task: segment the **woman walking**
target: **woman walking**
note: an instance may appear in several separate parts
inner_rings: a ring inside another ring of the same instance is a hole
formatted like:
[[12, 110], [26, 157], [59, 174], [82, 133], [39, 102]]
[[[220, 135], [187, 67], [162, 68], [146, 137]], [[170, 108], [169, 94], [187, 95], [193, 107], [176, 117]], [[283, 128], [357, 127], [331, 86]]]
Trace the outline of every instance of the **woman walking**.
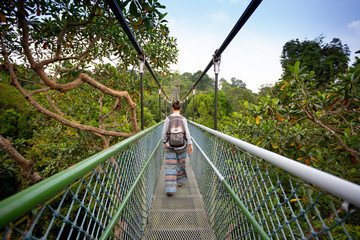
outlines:
[[177, 186], [181, 187], [184, 181], [187, 180], [187, 176], [185, 166], [185, 162], [187, 154], [186, 150], [189, 144], [189, 154], [191, 154], [193, 150], [190, 132], [189, 131], [186, 118], [180, 114], [181, 108], [180, 103], [181, 102], [177, 101], [172, 104], [172, 114], [166, 117], [162, 135], [163, 139], [164, 146], [165, 152], [165, 191], [168, 196], [172, 196], [176, 191]]

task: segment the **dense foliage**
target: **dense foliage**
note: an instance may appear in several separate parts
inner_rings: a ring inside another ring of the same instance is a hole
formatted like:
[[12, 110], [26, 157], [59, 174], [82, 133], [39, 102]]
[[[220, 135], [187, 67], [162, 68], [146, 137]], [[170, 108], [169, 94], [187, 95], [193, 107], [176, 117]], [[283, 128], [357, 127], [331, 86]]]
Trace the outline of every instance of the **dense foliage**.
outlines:
[[[0, 74], [0, 137], [10, 140], [12, 147], [23, 156], [28, 163], [26, 167], [46, 178], [137, 132], [140, 100], [140, 82], [137, 70], [138, 57], [130, 42], [114, 17], [105, 1], [56, 1], [6, 1], [0, 12], [1, 45]], [[360, 116], [360, 59], [356, 57], [356, 61], [350, 68], [348, 64], [350, 52], [346, 44], [335, 38], [329, 43], [324, 43], [321, 37], [312, 41], [292, 40], [286, 43], [282, 51], [281, 62], [284, 71], [283, 78], [273, 86], [265, 85], [257, 95], [248, 90], [245, 82], [234, 77], [229, 80], [220, 79], [218, 101], [219, 130], [251, 143], [351, 181], [360, 184]], [[177, 52], [175, 39], [171, 37], [165, 20], [166, 14], [161, 12], [164, 7], [156, 0], [128, 0], [120, 2], [120, 6], [151, 64], [159, 76], [167, 93], [175, 87], [180, 87], [180, 96], [187, 94], [202, 72], [188, 73], [170, 73], [169, 65], [176, 62]], [[197, 86], [195, 97], [191, 93], [183, 105], [183, 114], [190, 119], [211, 128], [214, 126], [214, 79], [206, 74]], [[0, 160], [0, 200], [32, 184], [35, 179], [28, 180], [20, 163], [1, 151]], [[153, 125], [170, 113], [170, 107], [158, 90], [148, 71], [144, 76], [145, 127]]]
[[349, 69], [346, 74], [339, 76], [336, 82], [331, 83], [324, 91], [314, 91], [313, 83], [314, 73], [303, 68], [299, 68], [299, 62], [290, 67], [293, 77], [278, 82], [268, 95], [262, 96], [257, 103], [241, 102], [242, 111], [231, 113], [232, 124], [226, 123], [221, 125], [222, 130], [246, 141], [317, 168], [354, 182], [360, 183], [359, 166], [360, 133], [359, 120], [360, 100], [358, 96], [360, 84], [359, 79], [360, 69], [359, 62]]
[[307, 40], [301, 41], [298, 39], [289, 41], [284, 45], [281, 57], [281, 62], [285, 78], [293, 75], [287, 65], [293, 65], [298, 61], [309, 70], [314, 72], [315, 78], [312, 79], [317, 87], [329, 84], [337, 78], [338, 74], [343, 74], [347, 70], [350, 53], [349, 47], [345, 44], [343, 45], [340, 39], [335, 38], [329, 43], [324, 43], [323, 41], [324, 37], [320, 37], [314, 40]]
[[[5, 1], [0, 12], [0, 28], [2, 33], [0, 37], [1, 54], [0, 65], [1, 83], [0, 102], [0, 131], [4, 144], [13, 147], [11, 151], [20, 153], [25, 159], [11, 158], [2, 151], [0, 152], [2, 182], [8, 182], [12, 184], [1, 186], [11, 190], [1, 191], [1, 198], [28, 186], [33, 181], [48, 177], [105, 148], [139, 131], [137, 116], [140, 110], [135, 106], [140, 105], [140, 82], [138, 72], [138, 56], [131, 43], [105, 1], [21, 1]], [[169, 74], [169, 65], [176, 62], [177, 53], [176, 40], [169, 35], [165, 13], [161, 12], [165, 7], [156, 0], [142, 1], [120, 1], [120, 6], [136, 38], [142, 46], [152, 68], [162, 76]], [[144, 76], [145, 98], [158, 89], [147, 71]], [[153, 115], [145, 108], [145, 126], [154, 125]], [[35, 178], [23, 172], [29, 171], [38, 174]]]
[[[292, 40], [285, 44], [282, 54], [283, 78], [273, 86], [266, 85], [256, 94], [247, 89], [244, 81], [235, 78], [219, 80], [218, 110], [219, 130], [251, 143], [360, 184], [359, 163], [360, 138], [359, 133], [359, 89], [360, 59], [348, 68], [349, 48], [335, 37], [328, 45], [320, 38], [312, 41]], [[71, 82], [84, 72], [109, 89], [127, 91], [135, 104], [140, 106], [139, 79], [136, 69], [137, 59], [136, 53], [111, 15], [106, 4], [92, 8], [87, 4], [62, 7], [62, 0], [48, 6], [30, 2], [25, 6], [31, 36], [28, 48], [39, 61], [49, 60], [57, 51], [59, 38], [66, 24], [86, 21], [90, 13], [91, 24], [67, 27], [61, 43], [63, 53], [67, 56], [85, 53], [86, 58], [63, 57], [60, 61], [51, 62], [46, 68], [47, 74], [57, 77], [57, 83], [65, 85]], [[0, 134], [9, 139], [17, 150], [27, 158], [34, 161], [34, 170], [47, 177], [122, 139], [118, 136], [107, 136], [69, 126], [48, 115], [39, 114], [19, 93], [19, 87], [15, 88], [8, 84], [13, 81], [4, 56], [2, 60], [0, 95]], [[13, 66], [20, 87], [34, 96], [34, 100], [44, 107], [73, 122], [106, 130], [132, 134], [136, 126], [130, 124], [130, 108], [127, 101], [107, 94], [98, 88], [83, 84], [76, 88], [56, 91], [46, 87], [28, 58], [22, 54], [21, 29], [13, 28], [3, 38], [3, 49], [11, 48], [12, 52], [8, 57]], [[175, 39], [170, 37], [163, 14], [158, 10], [164, 7], [156, 1], [125, 1], [123, 7], [126, 16], [155, 69], [159, 70], [164, 89], [169, 93], [174, 86], [180, 87], [180, 96], [187, 94], [202, 72], [169, 73], [168, 65], [176, 60]], [[214, 79], [206, 74], [196, 88], [196, 94], [185, 99], [182, 113], [192, 121], [193, 115], [196, 122], [212, 128], [214, 124]], [[145, 126], [151, 126], [169, 114], [169, 105], [159, 93], [148, 72], [145, 77]], [[4, 185], [1, 192], [6, 196], [28, 186], [30, 182], [22, 178], [15, 162], [1, 152], [1, 179], [13, 185]], [[9, 30], [16, 21], [16, 5], [9, 8], [2, 29]], [[103, 29], [105, 19], [114, 22]], [[137, 107], [134, 114], [139, 115], [141, 110]], [[91, 45], [90, 51], [83, 50]], [[15, 44], [10, 45], [11, 38]]]
[[[282, 59], [283, 66], [287, 65], [282, 79], [277, 82], [274, 86], [264, 85], [257, 95], [246, 89], [246, 83], [233, 77], [230, 82], [224, 79], [220, 80], [218, 111], [219, 130], [256, 145], [353, 182], [360, 183], [359, 165], [360, 155], [360, 132], [359, 123], [360, 103], [359, 99], [360, 81], [360, 61], [358, 57], [353, 65], [348, 68], [348, 61], [349, 49], [338, 39], [333, 39], [330, 44], [326, 44], [320, 39], [313, 41], [306, 41], [292, 40], [285, 44], [283, 51], [287, 57]], [[194, 115], [192, 93], [184, 105], [184, 114], [192, 120], [193, 115], [196, 122], [211, 128], [214, 126], [214, 90], [210, 88], [203, 91], [196, 89]], [[187, 73], [178, 78], [191, 79], [191, 74]], [[321, 63], [312, 56], [319, 54], [318, 50], [322, 54], [319, 59]], [[327, 66], [333, 66], [334, 68], [327, 71]], [[182, 87], [192, 88], [190, 84]], [[296, 52], [298, 55], [290, 55]]]

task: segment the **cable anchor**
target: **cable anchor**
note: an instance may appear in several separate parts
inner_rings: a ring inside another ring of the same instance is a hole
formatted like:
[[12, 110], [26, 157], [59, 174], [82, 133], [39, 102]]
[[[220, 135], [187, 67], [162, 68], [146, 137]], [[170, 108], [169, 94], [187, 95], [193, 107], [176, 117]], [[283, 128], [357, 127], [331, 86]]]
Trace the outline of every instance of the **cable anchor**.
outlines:
[[143, 74], [144, 73], [145, 57], [144, 51], [142, 54], [137, 56], [137, 57], [139, 61], [139, 73]]
[[213, 59], [214, 69], [215, 74], [219, 74], [220, 66], [221, 59], [221, 55], [219, 56], [218, 57], [218, 53], [217, 51], [219, 50], [216, 50], [213, 55]]

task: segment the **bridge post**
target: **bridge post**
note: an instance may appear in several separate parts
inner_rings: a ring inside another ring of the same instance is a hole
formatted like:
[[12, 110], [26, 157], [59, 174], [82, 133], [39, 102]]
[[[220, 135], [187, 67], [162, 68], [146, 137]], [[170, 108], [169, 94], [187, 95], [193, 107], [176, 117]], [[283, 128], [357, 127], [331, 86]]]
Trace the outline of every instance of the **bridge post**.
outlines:
[[161, 121], [161, 88], [159, 88], [159, 121]]
[[221, 56], [217, 56], [217, 50], [216, 50], [213, 56], [214, 69], [215, 75], [215, 101], [214, 118], [214, 130], [217, 130], [217, 112], [218, 94], [218, 79], [219, 69], [221, 58]]
[[188, 105], [188, 96], [186, 96], [186, 111], [187, 109], [186, 113], [186, 117], [187, 119], [189, 114]]
[[139, 65], [140, 81], [141, 82], [140, 85], [141, 89], [140, 93], [141, 97], [141, 130], [144, 130], [144, 111], [143, 94], [143, 75], [144, 71], [145, 59], [144, 54], [138, 56], [139, 61]]
[[193, 122], [194, 120], [194, 116], [195, 108], [194, 104], [195, 98], [195, 87], [193, 90]]

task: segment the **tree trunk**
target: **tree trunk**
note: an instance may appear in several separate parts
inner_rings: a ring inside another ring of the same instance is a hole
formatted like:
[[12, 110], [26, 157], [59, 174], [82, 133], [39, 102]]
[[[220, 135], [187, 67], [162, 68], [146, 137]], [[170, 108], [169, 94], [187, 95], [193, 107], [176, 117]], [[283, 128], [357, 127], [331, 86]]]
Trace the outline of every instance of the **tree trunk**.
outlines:
[[34, 182], [38, 182], [43, 179], [42, 178], [38, 173], [34, 171], [32, 167], [33, 165], [33, 161], [25, 158], [15, 149], [14, 149], [9, 140], [5, 139], [4, 137], [0, 135], [0, 149], [2, 150], [10, 157], [20, 166], [22, 174], [25, 178], [32, 180]]

